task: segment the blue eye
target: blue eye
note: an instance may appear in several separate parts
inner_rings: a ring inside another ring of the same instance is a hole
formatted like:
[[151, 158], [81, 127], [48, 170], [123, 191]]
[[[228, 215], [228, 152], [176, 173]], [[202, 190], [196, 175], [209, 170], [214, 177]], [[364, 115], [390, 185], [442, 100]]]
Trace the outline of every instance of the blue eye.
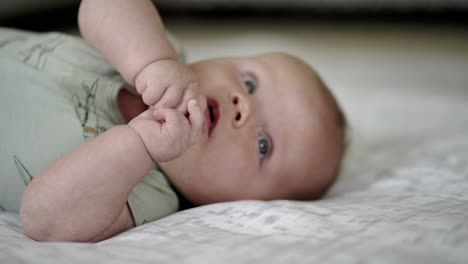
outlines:
[[258, 147], [260, 158], [261, 159], [262, 159], [270, 152], [271, 146], [270, 142], [266, 137], [261, 134], [259, 134], [258, 137]]
[[255, 78], [254, 78], [249, 74], [245, 74], [243, 77], [244, 84], [247, 89], [247, 90], [249, 94], [253, 94], [255, 91], [257, 87], [257, 84]]

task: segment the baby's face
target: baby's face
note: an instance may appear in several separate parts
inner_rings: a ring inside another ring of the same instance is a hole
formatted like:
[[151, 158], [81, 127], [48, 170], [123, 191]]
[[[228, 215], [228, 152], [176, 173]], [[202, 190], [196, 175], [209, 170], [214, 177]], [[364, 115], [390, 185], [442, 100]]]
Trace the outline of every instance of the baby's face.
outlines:
[[254, 57], [227, 58], [202, 61], [189, 66], [197, 74], [201, 91], [207, 98], [208, 106], [202, 138], [178, 158], [160, 165], [180, 192], [192, 202], [198, 204], [247, 199], [297, 199], [308, 198], [321, 191], [334, 175], [339, 162], [341, 150], [337, 142], [338, 132], [332, 120], [330, 107], [324, 98], [322, 84], [320, 80], [311, 69], [298, 60], [284, 54], [273, 53]]

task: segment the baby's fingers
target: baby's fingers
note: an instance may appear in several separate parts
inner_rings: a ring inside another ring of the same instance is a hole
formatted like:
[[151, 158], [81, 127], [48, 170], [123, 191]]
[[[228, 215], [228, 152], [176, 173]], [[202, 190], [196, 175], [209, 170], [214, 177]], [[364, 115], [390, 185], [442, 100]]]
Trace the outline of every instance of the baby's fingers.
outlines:
[[149, 109], [146, 110], [140, 114], [136, 117], [134, 118], [137, 119], [144, 119], [153, 120], [153, 112], [154, 110], [149, 108]]
[[181, 100], [183, 89], [178, 85], [171, 85], [170, 87], [166, 88], [164, 93], [158, 101], [154, 105], [155, 108], [174, 108], [178, 105], [180, 100]]
[[199, 106], [201, 107], [201, 108], [203, 112], [205, 107], [206, 102], [204, 102], [200, 99], [197, 98], [201, 97], [205, 97], [204, 96], [200, 96], [198, 90], [198, 84], [197, 82], [193, 82], [189, 84], [185, 90], [179, 103], [177, 107], [177, 110], [185, 115], [186, 114], [188, 113], [188, 102], [192, 99], [198, 99]]
[[143, 76], [139, 78], [135, 81], [135, 85], [138, 93], [142, 95], [143, 102], [147, 105], [154, 105], [164, 94], [167, 86], [164, 82], [160, 80], [156, 80], [156, 78], [152, 78], [145, 76], [146, 74], [142, 74]]
[[191, 125], [191, 133], [190, 138], [192, 143], [196, 142], [200, 137], [202, 132], [202, 130], [204, 123], [204, 114], [200, 107], [198, 102], [194, 99], [193, 99], [188, 102], [188, 106], [189, 118]]

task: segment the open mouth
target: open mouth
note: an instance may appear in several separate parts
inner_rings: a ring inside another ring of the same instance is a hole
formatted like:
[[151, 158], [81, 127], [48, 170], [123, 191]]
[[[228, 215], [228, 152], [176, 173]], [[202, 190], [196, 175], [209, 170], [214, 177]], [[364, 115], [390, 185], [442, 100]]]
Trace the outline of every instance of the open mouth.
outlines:
[[210, 136], [213, 132], [218, 122], [220, 115], [219, 109], [219, 105], [217, 101], [212, 99], [208, 99], [207, 102], [207, 109], [209, 116], [209, 120], [208, 135]]

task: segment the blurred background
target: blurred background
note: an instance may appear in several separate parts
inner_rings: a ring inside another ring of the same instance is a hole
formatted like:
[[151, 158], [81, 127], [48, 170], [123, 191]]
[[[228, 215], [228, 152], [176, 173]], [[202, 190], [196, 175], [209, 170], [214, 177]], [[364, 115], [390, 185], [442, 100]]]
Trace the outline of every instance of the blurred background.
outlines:
[[[379, 174], [370, 168], [377, 168], [381, 171], [401, 161], [412, 146], [462, 133], [467, 134], [468, 117], [468, 0], [260, 0], [256, 1], [240, 0], [158, 0], [157, 6], [167, 27], [184, 47], [188, 61], [220, 56], [256, 54], [271, 51], [285, 51], [299, 56], [314, 67], [329, 86], [340, 102], [349, 122], [350, 147], [342, 174], [350, 175], [337, 183], [330, 194], [351, 188], [358, 188]], [[76, 23], [78, 0], [1, 0], [0, 5], [0, 26], [13, 27], [37, 31], [62, 31], [78, 34]], [[364, 166], [369, 168], [368, 173], [362, 173]], [[359, 169], [360, 175], [352, 174]]]
[[[465, 22], [468, 9], [468, 0], [462, 0], [259, 0], [255, 1], [245, 0], [154, 0], [163, 16], [195, 16], [212, 19], [217, 18], [229, 19], [247, 16], [252, 17], [282, 15], [282, 18], [321, 19], [344, 20], [353, 19], [376, 19], [395, 20], [395, 19], [436, 21]], [[50, 26], [63, 25], [63, 22], [75, 23], [74, 15], [81, 0], [2, 0], [0, 4], [0, 20], [3, 24], [24, 26], [39, 29], [46, 29]], [[23, 21], [16, 21], [19, 17]]]

